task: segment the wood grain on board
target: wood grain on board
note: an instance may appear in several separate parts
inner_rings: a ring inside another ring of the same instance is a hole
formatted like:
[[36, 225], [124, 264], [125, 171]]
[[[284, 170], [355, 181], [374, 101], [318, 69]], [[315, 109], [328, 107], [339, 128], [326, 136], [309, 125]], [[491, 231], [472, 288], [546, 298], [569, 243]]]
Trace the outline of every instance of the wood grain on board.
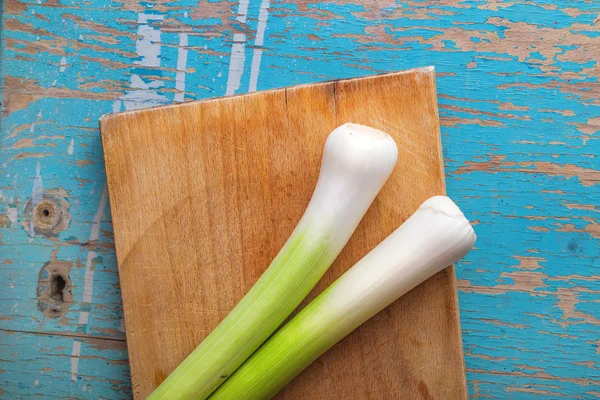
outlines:
[[[133, 388], [136, 398], [144, 398], [178, 365], [229, 312], [264, 271], [288, 237], [307, 206], [317, 180], [324, 143], [328, 134], [337, 126], [348, 121], [368, 125], [390, 133], [399, 147], [398, 165], [342, 253], [306, 301], [313, 298], [402, 223], [429, 196], [445, 193], [434, 72], [431, 67], [397, 73], [324, 83], [109, 115], [100, 120], [125, 316]], [[465, 378], [453, 268], [449, 268], [425, 282], [359, 328], [315, 362], [277, 396], [281, 399], [316, 399], [466, 398]]]

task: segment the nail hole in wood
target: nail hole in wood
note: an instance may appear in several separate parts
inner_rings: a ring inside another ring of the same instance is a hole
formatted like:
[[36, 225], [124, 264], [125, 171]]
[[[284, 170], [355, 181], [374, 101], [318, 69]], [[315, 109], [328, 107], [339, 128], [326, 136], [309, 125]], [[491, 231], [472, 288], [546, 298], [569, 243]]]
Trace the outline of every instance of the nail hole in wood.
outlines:
[[72, 262], [60, 261], [54, 259], [45, 264], [40, 271], [39, 275], [37, 293], [38, 307], [45, 316], [52, 318], [59, 318], [67, 313], [72, 301], [72, 287], [69, 273], [72, 266]]
[[50, 297], [56, 301], [62, 303], [64, 300], [64, 296], [63, 292], [65, 288], [66, 284], [65, 280], [62, 276], [58, 275], [52, 275], [50, 285]]
[[42, 235], [48, 237], [55, 237], [61, 232], [67, 229], [71, 218], [69, 211], [70, 206], [67, 193], [61, 188], [45, 190], [40, 199], [35, 201], [32, 197], [26, 202], [23, 215], [23, 220], [22, 224], [30, 235]]
[[51, 229], [58, 224], [61, 215], [60, 211], [57, 205], [51, 200], [47, 199], [42, 199], [39, 203], [35, 208], [33, 217], [33, 221], [37, 229], [46, 230]]

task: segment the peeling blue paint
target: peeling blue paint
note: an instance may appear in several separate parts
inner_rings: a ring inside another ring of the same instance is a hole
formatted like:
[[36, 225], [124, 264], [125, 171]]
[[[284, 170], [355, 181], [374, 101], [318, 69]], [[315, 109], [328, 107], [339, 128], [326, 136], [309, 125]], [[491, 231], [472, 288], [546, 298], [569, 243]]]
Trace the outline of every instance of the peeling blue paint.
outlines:
[[[320, 3], [292, 4], [274, 0], [269, 10], [258, 83], [258, 90], [366, 75], [427, 65], [436, 67], [448, 192], [476, 224], [477, 248], [457, 268], [462, 329], [470, 397], [503, 399], [598, 398], [600, 391], [600, 352], [599, 263], [600, 164], [599, 117], [597, 21], [600, 10], [598, 2], [538, 0], [534, 3], [463, 1], [450, 5], [421, 0], [384, 4]], [[125, 398], [130, 396], [119, 287], [108, 206], [98, 224], [94, 222], [105, 188], [104, 167], [97, 125], [98, 117], [138, 102], [141, 106], [175, 101], [180, 32], [188, 35], [184, 99], [194, 100], [226, 94], [234, 33], [245, 33], [245, 55], [238, 93], [248, 91], [260, 2], [250, 4], [245, 25], [235, 22], [238, 2], [127, 3], [93, 0], [83, 5], [75, 0], [63, 0], [55, 7], [46, 2], [9, 0], [4, 4], [1, 72], [4, 79], [0, 187], [0, 214], [17, 220], [0, 229], [0, 280], [9, 286], [0, 292], [0, 333], [2, 350], [0, 384], [6, 398], [32, 397]], [[31, 197], [38, 165], [43, 189], [63, 188], [67, 191], [72, 221], [56, 240], [31, 235], [22, 225], [25, 202]], [[36, 307], [37, 272], [53, 257], [75, 263], [71, 271], [73, 303], [63, 320], [45, 318]], [[151, 45], [160, 47], [159, 65], [146, 65], [139, 28], [160, 31], [160, 39], [148, 39]], [[92, 302], [83, 302], [86, 272], [94, 268]], [[74, 381], [71, 371], [75, 341], [81, 341], [81, 355]], [[163, 18], [140, 23], [141, 13]], [[74, 339], [66, 334], [104, 339]], [[97, 228], [98, 238], [90, 243], [90, 234]], [[87, 323], [80, 323], [82, 313], [88, 313]]]

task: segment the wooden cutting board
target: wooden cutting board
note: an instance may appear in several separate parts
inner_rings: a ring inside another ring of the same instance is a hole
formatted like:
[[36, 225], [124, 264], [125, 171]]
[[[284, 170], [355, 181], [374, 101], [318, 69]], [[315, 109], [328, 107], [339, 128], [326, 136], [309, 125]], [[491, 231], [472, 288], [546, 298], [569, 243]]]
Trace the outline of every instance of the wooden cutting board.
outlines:
[[[142, 400], [178, 365], [229, 312], [264, 271], [288, 237], [305, 210], [317, 180], [324, 143], [329, 133], [341, 123], [354, 122], [378, 128], [393, 136], [399, 147], [398, 165], [342, 253], [308, 299], [312, 299], [402, 223], [427, 197], [445, 193], [434, 71], [431, 67], [396, 73], [316, 84], [109, 115], [100, 120], [123, 300], [134, 397]], [[453, 268], [447, 268], [374, 317], [316, 361], [278, 395], [278, 399], [332, 400], [339, 399], [461, 399], [467, 397]]]

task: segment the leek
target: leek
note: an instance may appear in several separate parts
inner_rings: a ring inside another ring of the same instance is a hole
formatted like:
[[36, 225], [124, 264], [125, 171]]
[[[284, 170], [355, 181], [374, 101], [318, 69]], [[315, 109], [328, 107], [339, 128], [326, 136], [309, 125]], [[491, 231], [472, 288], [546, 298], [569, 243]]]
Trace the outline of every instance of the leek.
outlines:
[[205, 399], [255, 351], [277, 328], [301, 302], [324, 274], [347, 242], [375, 197], [393, 170], [397, 159], [397, 147], [393, 139], [385, 133], [375, 129], [355, 124], [344, 124], [333, 131], [326, 140], [319, 177], [312, 197], [302, 218], [286, 243], [269, 267], [245, 296], [214, 330], [167, 378], [151, 395], [148, 399]]
[[457, 206], [446, 196], [437, 196], [429, 199], [402, 225], [329, 287], [275, 334], [222, 385], [209, 400], [250, 400], [271, 398], [305, 368], [327, 350], [363, 323], [404, 294], [428, 278], [467, 254], [473, 247], [476, 237], [468, 221]]

